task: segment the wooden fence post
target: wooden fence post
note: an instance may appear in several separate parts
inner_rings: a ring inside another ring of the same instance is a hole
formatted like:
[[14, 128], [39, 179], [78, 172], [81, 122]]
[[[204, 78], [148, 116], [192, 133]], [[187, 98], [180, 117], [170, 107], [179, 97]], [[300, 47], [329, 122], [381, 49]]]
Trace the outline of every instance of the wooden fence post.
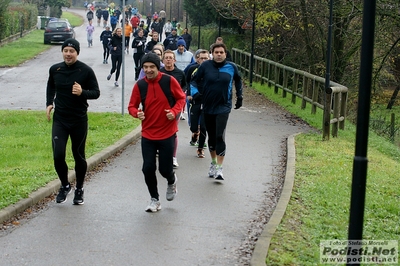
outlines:
[[315, 78], [315, 76], [312, 82], [312, 103], [313, 101], [311, 108], [311, 112], [312, 114], [316, 114], [316, 111], [317, 107], [315, 103], [319, 102], [318, 101], [319, 86], [317, 84], [316, 86]]
[[261, 61], [261, 69], [260, 74], [261, 82], [260, 80], [262, 86], [264, 84], [265, 68], [265, 63], [266, 65], [265, 61]]
[[338, 135], [338, 128], [340, 113], [340, 93], [335, 93], [334, 95], [333, 112], [333, 117], [335, 120], [335, 121], [332, 125], [332, 135], [333, 137], [337, 137]]
[[339, 128], [342, 130], [344, 130], [345, 126], [346, 113], [347, 109], [347, 98], [348, 94], [347, 91], [341, 93], [341, 103], [340, 116], [344, 118], [343, 119], [339, 121]]
[[275, 80], [274, 85], [274, 93], [277, 94], [278, 94], [279, 90], [278, 83], [279, 85], [280, 72], [280, 68], [277, 67], [279, 66], [275, 65], [275, 69], [274, 74], [275, 75], [274, 82]]
[[287, 93], [288, 79], [288, 72], [285, 67], [283, 70], [283, 84], [282, 97], [285, 98], [287, 97]]
[[296, 98], [297, 98], [296, 94], [298, 91], [298, 84], [299, 76], [295, 71], [294, 73], [293, 88], [292, 99], [291, 101], [294, 105], [296, 102]]
[[271, 86], [271, 70], [272, 72], [271, 68], [271, 64], [269, 62], [267, 65], [267, 85], [270, 86]]
[[323, 140], [329, 140], [330, 138], [330, 117], [331, 111], [332, 93], [332, 89], [329, 87], [325, 92], [325, 100], [323, 118]]
[[303, 76], [303, 86], [302, 97], [303, 95], [302, 100], [301, 109], [305, 109], [306, 107], [306, 100], [305, 98], [307, 97], [308, 85], [308, 78], [305, 76]]

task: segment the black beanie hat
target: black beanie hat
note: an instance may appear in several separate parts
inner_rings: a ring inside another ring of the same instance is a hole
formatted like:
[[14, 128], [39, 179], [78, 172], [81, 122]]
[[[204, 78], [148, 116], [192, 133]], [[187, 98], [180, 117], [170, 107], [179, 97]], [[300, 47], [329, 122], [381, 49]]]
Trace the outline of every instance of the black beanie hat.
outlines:
[[68, 46], [74, 48], [79, 56], [80, 49], [80, 45], [78, 41], [72, 38], [68, 38], [70, 39], [65, 40], [63, 44], [62, 43], [62, 47], [61, 51], [63, 51], [64, 48]]
[[158, 70], [160, 69], [160, 60], [159, 56], [152, 52], [149, 52], [143, 56], [141, 60], [142, 64], [142, 69], [145, 62], [150, 62], [155, 64]]

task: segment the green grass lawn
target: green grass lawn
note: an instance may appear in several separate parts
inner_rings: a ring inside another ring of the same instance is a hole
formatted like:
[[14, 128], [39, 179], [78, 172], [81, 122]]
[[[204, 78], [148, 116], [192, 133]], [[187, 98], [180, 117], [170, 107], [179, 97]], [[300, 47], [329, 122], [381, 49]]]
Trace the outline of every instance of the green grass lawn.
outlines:
[[[51, 129], [52, 121], [48, 122], [46, 116], [45, 111], [10, 111], [0, 110], [0, 209], [5, 207], [27, 197], [31, 192], [51, 181], [58, 178], [53, 166], [51, 140]], [[137, 127], [140, 123], [138, 119], [134, 119], [127, 114], [123, 116], [116, 113], [89, 113], [89, 127], [86, 150], [86, 157], [88, 158], [114, 143]], [[67, 162], [70, 169], [73, 169], [74, 163], [70, 148], [70, 143], [69, 141], [67, 152]]]
[[[339, 131], [337, 138], [332, 138], [328, 141], [322, 141], [322, 134], [303, 134], [295, 137], [296, 155], [296, 170], [294, 187], [290, 202], [282, 221], [272, 239], [266, 263], [268, 265], [320, 265], [319, 254], [319, 244], [320, 240], [347, 239], [348, 232], [349, 212], [354, 153], [355, 149], [355, 126], [346, 121], [345, 131]], [[399, 183], [400, 163], [400, 149], [384, 138], [370, 132], [369, 134], [367, 192], [364, 225], [364, 239], [373, 240], [400, 240], [400, 187]], [[301, 111], [300, 105], [294, 106], [290, 103], [290, 99], [273, 93], [273, 89], [256, 84], [256, 89], [291, 112], [297, 115], [316, 128], [321, 129], [322, 122], [322, 110], [318, 110], [316, 115], [310, 115], [310, 108]]]
[[40, 53], [50, 48], [50, 46], [44, 45], [43, 40], [44, 39], [43, 35], [44, 31], [39, 29], [31, 31], [31, 33], [13, 42], [0, 47], [0, 67], [13, 67], [19, 65], [24, 62], [31, 59], [36, 56]]
[[[371, 110], [371, 126], [374, 130], [374, 131], [383, 136], [387, 138], [392, 140], [394, 144], [400, 147], [400, 108], [399, 104], [393, 106], [392, 109], [386, 109], [387, 105], [385, 104], [373, 104]], [[393, 115], [394, 121], [393, 126], [391, 119]], [[396, 101], [400, 101], [400, 98]]]
[[63, 11], [62, 16], [60, 17], [68, 19], [69, 23], [74, 27], [82, 25], [84, 23], [84, 19], [80, 16], [74, 13], [66, 11]]

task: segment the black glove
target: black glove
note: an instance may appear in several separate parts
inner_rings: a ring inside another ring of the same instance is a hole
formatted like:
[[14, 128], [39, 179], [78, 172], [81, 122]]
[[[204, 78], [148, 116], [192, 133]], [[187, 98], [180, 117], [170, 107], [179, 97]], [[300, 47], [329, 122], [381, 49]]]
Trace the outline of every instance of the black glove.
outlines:
[[196, 94], [192, 96], [192, 101], [195, 105], [196, 101], [197, 100], [198, 100], [201, 95], [200, 93], [196, 93]]
[[238, 109], [242, 106], [243, 98], [237, 98], [236, 102], [235, 107], [234, 109]]

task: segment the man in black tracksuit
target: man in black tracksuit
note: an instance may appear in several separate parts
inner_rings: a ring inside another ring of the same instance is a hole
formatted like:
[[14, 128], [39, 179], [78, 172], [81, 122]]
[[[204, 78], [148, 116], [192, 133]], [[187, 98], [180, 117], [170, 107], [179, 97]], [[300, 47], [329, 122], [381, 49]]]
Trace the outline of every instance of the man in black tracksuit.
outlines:
[[106, 26], [104, 31], [101, 33], [100, 38], [101, 43], [102, 41], [103, 47], [103, 64], [108, 64], [108, 60], [110, 53], [109, 43], [112, 37], [112, 31], [110, 30], [110, 26]]
[[49, 121], [51, 120], [51, 112], [54, 108], [52, 131], [52, 142], [54, 165], [56, 171], [61, 182], [61, 186], [56, 199], [56, 203], [61, 203], [66, 201], [68, 195], [71, 191], [71, 186], [68, 179], [68, 167], [65, 160], [66, 154], [66, 146], [69, 137], [71, 139], [72, 153], [75, 161], [76, 183], [75, 197], [72, 204], [79, 205], [84, 204], [83, 191], [83, 184], [87, 169], [87, 164], [85, 156], [85, 147], [88, 128], [87, 103], [87, 99], [97, 99], [100, 95], [98, 83], [93, 70], [87, 65], [77, 59], [80, 49], [79, 42], [74, 39], [67, 39], [62, 46], [62, 51], [64, 62], [58, 63], [50, 67], [47, 85], [46, 100], [46, 114]]

